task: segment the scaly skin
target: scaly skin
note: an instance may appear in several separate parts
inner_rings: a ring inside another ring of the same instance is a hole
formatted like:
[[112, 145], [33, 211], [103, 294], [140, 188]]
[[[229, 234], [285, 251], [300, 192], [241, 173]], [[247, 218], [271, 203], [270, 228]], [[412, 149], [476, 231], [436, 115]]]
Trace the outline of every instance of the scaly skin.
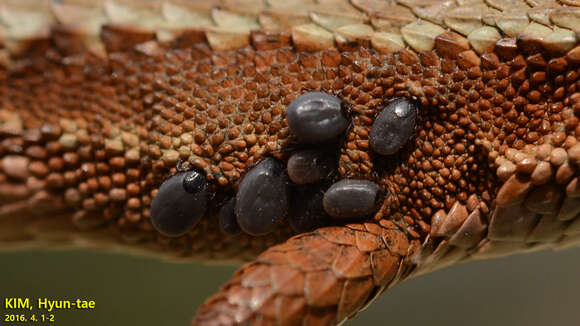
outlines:
[[[199, 309], [192, 325], [335, 325], [353, 316], [386, 289], [406, 279], [456, 263], [552, 247], [565, 247], [580, 244], [580, 191], [578, 187], [580, 91], [580, 50], [574, 29], [577, 11], [550, 11], [560, 3], [478, 2], [479, 8], [470, 2], [400, 2], [407, 7], [386, 2], [321, 2], [305, 9], [300, 5], [277, 11], [225, 1], [211, 13], [216, 25], [196, 27], [164, 40], [146, 20], [121, 21], [107, 1], [112, 23], [101, 28], [101, 41], [84, 26], [58, 25], [50, 34], [7, 34], [0, 54], [4, 67], [0, 72], [0, 243], [2, 249], [31, 244], [119, 247], [188, 260], [249, 260], [222, 289]], [[227, 236], [219, 231], [216, 214], [223, 201], [234, 193], [245, 172], [267, 155], [283, 160], [301, 146], [289, 131], [285, 119], [286, 106], [300, 94], [316, 89], [338, 95], [346, 104], [351, 125], [336, 151], [339, 170], [333, 181], [353, 177], [373, 180], [388, 194], [374, 217], [348, 224], [341, 222], [296, 236], [286, 223], [267, 236]], [[193, 167], [205, 170], [214, 197], [202, 222], [186, 235], [171, 239], [160, 235], [150, 224], [150, 204], [159, 186], [172, 172]], [[421, 106], [414, 137], [395, 155], [386, 158], [372, 152], [367, 139], [375, 116], [391, 98], [410, 97]], [[321, 7], [331, 22], [304, 14], [306, 9], [318, 14]], [[206, 13], [216, 4], [193, 6], [192, 12]], [[325, 27], [304, 24], [303, 17]], [[224, 14], [224, 10], [241, 19], [242, 23]], [[528, 15], [544, 24], [527, 22]], [[473, 13], [485, 9], [484, 17]]]

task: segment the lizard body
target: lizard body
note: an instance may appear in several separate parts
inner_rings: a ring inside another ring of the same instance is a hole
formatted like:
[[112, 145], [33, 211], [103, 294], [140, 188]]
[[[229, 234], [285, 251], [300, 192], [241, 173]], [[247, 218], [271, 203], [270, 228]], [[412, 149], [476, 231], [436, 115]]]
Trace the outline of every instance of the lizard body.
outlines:
[[[579, 9], [574, 1], [317, 1], [294, 2], [228, 1], [213, 3], [107, 1], [89, 4], [81, 1], [21, 4], [9, 2], [0, 8], [3, 24], [0, 79], [0, 243], [3, 248], [32, 244], [119, 247], [187, 260], [249, 260], [222, 289], [199, 309], [193, 325], [335, 325], [353, 316], [385, 290], [408, 278], [462, 262], [554, 247], [565, 248], [580, 243], [580, 193], [578, 189], [580, 88]], [[298, 149], [309, 148], [291, 133], [285, 118], [287, 106], [299, 95], [315, 90], [341, 98], [351, 125], [333, 147], [337, 170], [328, 180], [363, 179], [375, 182], [386, 194], [376, 214], [361, 220], [335, 220], [313, 231], [296, 234], [285, 221], [265, 236], [223, 235], [217, 221], [218, 210], [235, 194], [245, 175], [268, 156], [284, 162]], [[187, 234], [172, 238], [161, 235], [151, 224], [151, 203], [163, 181], [189, 168], [205, 172], [212, 196], [206, 216]], [[419, 106], [416, 127], [409, 141], [393, 156], [377, 155], [368, 143], [371, 126], [384, 107], [399, 97], [412, 100]]]

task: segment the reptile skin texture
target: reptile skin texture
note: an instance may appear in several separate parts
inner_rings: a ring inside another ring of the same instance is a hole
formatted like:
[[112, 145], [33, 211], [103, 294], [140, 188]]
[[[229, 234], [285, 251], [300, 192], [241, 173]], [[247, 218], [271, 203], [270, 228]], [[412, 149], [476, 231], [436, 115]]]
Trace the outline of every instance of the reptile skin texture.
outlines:
[[[336, 325], [345, 322], [390, 287], [415, 276], [460, 263], [550, 248], [565, 248], [580, 245], [580, 2], [576, 0], [449, 0], [334, 0], [266, 1], [258, 0], [184, 1], [85, 0], [37, 1], [7, 0], [0, 3], [0, 250], [24, 247], [92, 247], [158, 255], [172, 261], [245, 261], [230, 281], [200, 307], [191, 325]], [[301, 146], [285, 122], [287, 105], [298, 96], [314, 90], [336, 95], [345, 103], [350, 125], [336, 150], [337, 173], [332, 181], [354, 178], [374, 181], [387, 194], [374, 216], [354, 221], [337, 220], [311, 232], [296, 234], [285, 221], [267, 236], [227, 235], [220, 231], [217, 219], [219, 204], [236, 192], [245, 173], [267, 156], [284, 162]], [[201, 222], [186, 234], [175, 238], [164, 237], [151, 226], [151, 203], [161, 183], [175, 172], [194, 168], [204, 171], [214, 198]], [[409, 141], [393, 156], [379, 156], [369, 147], [369, 133], [376, 116], [390, 100], [410, 98], [420, 106], [415, 130]]]

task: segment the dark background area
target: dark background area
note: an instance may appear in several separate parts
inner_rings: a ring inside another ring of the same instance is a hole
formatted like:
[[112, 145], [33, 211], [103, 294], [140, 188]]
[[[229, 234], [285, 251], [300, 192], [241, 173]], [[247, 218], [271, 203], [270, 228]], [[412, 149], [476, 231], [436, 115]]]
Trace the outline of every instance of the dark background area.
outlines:
[[[39, 297], [54, 299], [84, 299], [96, 301], [96, 309], [89, 311], [71, 310], [54, 312], [55, 320], [51, 325], [65, 326], [72, 325], [187, 325], [199, 305], [233, 274], [235, 267], [163, 262], [159, 259], [90, 251], [20, 251], [0, 254], [0, 301], [2, 313], [1, 325], [19, 325], [19, 323], [4, 323], [4, 297], [28, 297], [35, 300]], [[580, 248], [563, 251], [547, 251], [487, 261], [474, 262], [450, 268], [403, 283], [389, 291], [347, 325], [466, 325], [475, 326], [480, 325], [511, 326], [580, 325]]]

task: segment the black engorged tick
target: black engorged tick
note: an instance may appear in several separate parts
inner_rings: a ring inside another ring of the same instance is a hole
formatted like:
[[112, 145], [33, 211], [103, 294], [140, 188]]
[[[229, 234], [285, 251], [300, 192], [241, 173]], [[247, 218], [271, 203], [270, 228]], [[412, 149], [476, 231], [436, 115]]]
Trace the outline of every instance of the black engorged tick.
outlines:
[[186, 173], [185, 174], [183, 180], [183, 186], [184, 190], [190, 193], [194, 194], [198, 192], [204, 187], [205, 187], [205, 175], [196, 171], [190, 171]]
[[388, 105], [379, 113], [372, 126], [370, 133], [370, 147], [377, 153], [383, 155], [391, 155], [395, 153], [404, 146], [414, 131], [416, 122], [418, 108], [416, 104], [405, 98], [401, 98], [396, 100]]
[[291, 181], [297, 184], [306, 184], [315, 183], [327, 177], [336, 167], [336, 163], [330, 154], [322, 150], [301, 150], [291, 155], [288, 161], [287, 170], [288, 175]]
[[301, 95], [291, 102], [288, 107], [286, 117], [290, 131], [302, 142], [315, 143], [324, 142], [335, 138], [346, 131], [348, 122], [343, 112], [341, 99], [332, 95], [320, 92], [310, 92]]
[[208, 199], [207, 182], [204, 172], [192, 171], [182, 173], [179, 173], [172, 176], [161, 185], [153, 200], [151, 208], [151, 217], [152, 225], [161, 233], [167, 236], [176, 237], [185, 234], [199, 222], [206, 212]]
[[289, 225], [294, 231], [300, 233], [312, 231], [318, 228], [329, 224], [331, 220], [330, 216], [324, 211], [323, 204], [324, 189], [322, 187], [315, 185], [308, 185], [306, 186], [299, 186], [294, 189], [292, 193], [290, 212], [288, 218]]
[[221, 207], [218, 216], [220, 228], [224, 233], [231, 235], [237, 235], [241, 233], [241, 229], [237, 221], [235, 213], [235, 208], [236, 198], [232, 197]]
[[380, 196], [380, 189], [378, 185], [373, 182], [367, 180], [345, 179], [335, 183], [324, 193], [323, 204], [324, 210], [331, 216], [337, 218], [362, 218], [375, 212], [378, 208]]
[[235, 213], [239, 225], [243, 231], [251, 235], [257, 236], [266, 234], [272, 231], [288, 214], [289, 191], [283, 163], [273, 158], [269, 157], [254, 167], [246, 174], [241, 182], [236, 196]]

